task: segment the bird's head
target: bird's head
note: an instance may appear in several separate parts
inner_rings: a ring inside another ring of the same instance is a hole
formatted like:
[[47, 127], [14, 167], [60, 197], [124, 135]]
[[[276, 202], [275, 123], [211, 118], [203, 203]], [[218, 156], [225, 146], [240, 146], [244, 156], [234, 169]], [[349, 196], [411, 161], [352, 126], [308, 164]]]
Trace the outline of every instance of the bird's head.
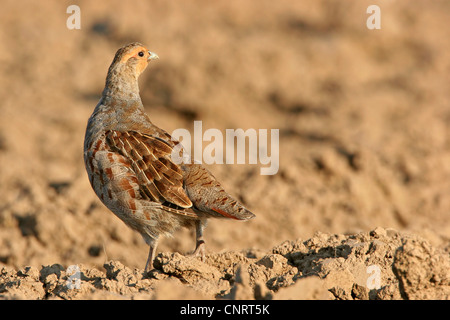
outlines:
[[151, 60], [159, 59], [158, 55], [150, 51], [144, 46], [141, 43], [135, 42], [122, 47], [117, 51], [112, 64], [111, 67], [115, 66], [120, 65], [133, 72], [138, 76], [143, 72], [148, 65]]

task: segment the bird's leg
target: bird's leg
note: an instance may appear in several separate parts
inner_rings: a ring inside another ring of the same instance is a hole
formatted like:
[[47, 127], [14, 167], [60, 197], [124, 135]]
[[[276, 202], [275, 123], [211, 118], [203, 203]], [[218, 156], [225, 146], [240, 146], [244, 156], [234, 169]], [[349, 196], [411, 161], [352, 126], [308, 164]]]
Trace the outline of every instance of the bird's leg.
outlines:
[[144, 274], [146, 274], [148, 270], [148, 266], [153, 267], [153, 261], [155, 257], [155, 254], [157, 245], [157, 241], [155, 240], [156, 241], [151, 241], [151, 243], [149, 243], [149, 252], [148, 257], [144, 270]]
[[203, 238], [203, 231], [206, 225], [206, 221], [198, 220], [195, 225], [196, 229], [196, 247], [193, 253], [193, 256], [199, 256], [203, 258], [205, 254], [205, 242]]

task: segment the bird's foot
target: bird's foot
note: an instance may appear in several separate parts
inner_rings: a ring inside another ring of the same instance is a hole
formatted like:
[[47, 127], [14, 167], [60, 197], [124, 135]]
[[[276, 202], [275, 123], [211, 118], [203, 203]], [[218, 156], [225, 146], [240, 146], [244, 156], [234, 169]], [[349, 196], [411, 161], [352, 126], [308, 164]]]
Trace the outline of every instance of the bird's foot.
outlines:
[[203, 261], [205, 256], [205, 242], [202, 240], [197, 242], [196, 248], [192, 254], [189, 255], [195, 257], [200, 257], [200, 260]]

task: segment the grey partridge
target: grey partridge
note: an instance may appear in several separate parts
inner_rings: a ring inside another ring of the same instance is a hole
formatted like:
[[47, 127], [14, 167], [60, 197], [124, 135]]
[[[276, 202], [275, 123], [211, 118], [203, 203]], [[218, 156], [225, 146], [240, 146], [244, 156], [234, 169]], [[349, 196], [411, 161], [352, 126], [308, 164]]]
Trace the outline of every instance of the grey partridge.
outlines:
[[255, 215], [227, 193], [213, 175], [199, 163], [186, 163], [176, 164], [171, 157], [172, 152], [179, 142], [174, 140], [167, 132], [154, 125], [146, 113], [139, 94], [138, 78], [150, 62], [159, 57], [139, 43], [131, 43], [118, 50], [109, 68], [102, 96], [88, 121], [84, 144], [84, 160], [91, 186], [103, 204], [132, 229], [140, 233], [150, 248], [145, 268], [145, 272], [152, 266], [158, 241], [161, 236], [169, 236], [180, 227], [196, 227], [196, 242], [195, 255], [204, 255], [205, 245], [203, 233], [208, 218], [226, 218], [240, 220], [249, 220]]

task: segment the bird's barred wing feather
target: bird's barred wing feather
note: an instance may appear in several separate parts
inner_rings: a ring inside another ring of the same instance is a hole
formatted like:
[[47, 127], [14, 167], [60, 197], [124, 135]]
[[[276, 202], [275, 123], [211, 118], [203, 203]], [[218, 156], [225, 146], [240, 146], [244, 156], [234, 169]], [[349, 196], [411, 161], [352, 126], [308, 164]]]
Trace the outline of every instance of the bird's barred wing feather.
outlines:
[[[165, 141], [155, 136], [144, 134], [134, 131], [121, 132], [121, 131], [110, 130], [106, 132], [106, 140], [111, 149], [129, 159], [138, 180], [142, 192], [152, 201], [157, 202], [162, 204], [168, 202], [182, 208], [188, 208], [192, 207], [192, 203], [188, 196], [183, 188], [183, 177], [181, 168], [171, 161], [171, 155], [173, 148]], [[178, 210], [167, 210], [170, 211], [180, 211]]]

